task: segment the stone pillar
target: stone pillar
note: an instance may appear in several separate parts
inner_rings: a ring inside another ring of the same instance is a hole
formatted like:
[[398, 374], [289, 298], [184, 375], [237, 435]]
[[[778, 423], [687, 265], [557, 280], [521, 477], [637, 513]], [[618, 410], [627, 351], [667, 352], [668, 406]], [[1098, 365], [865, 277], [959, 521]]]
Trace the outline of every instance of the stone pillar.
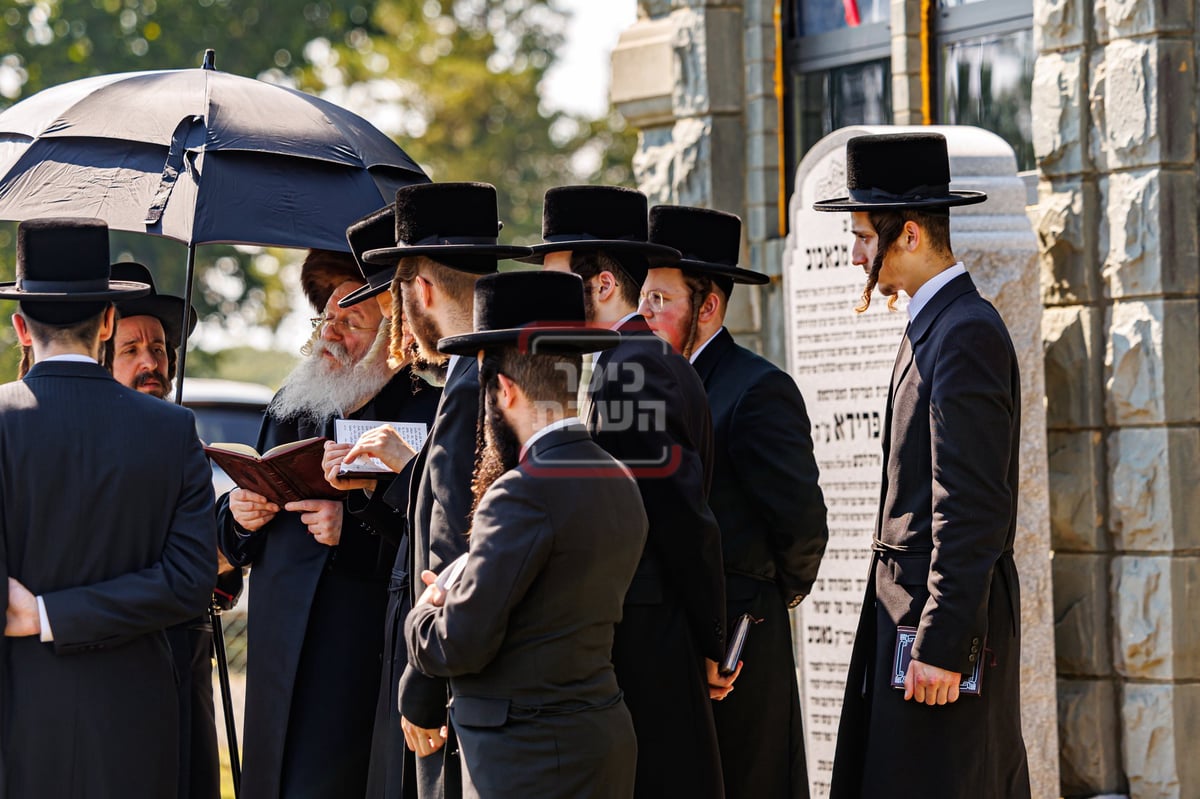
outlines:
[[1018, 356], [1021, 379], [1021, 477], [1015, 550], [1021, 585], [1022, 669], [1022, 721], [1035, 799], [1058, 798], [1058, 775], [1046, 435], [1043, 374], [1042, 317], [1036, 242], [1026, 214], [1024, 184], [1017, 176], [1013, 149], [993, 133], [970, 127], [857, 127], [838, 130], [816, 144], [798, 167], [784, 266], [786, 306], [789, 310], [789, 368], [805, 395], [813, 422], [814, 442], [830, 516], [830, 545], [812, 596], [803, 604], [795, 633], [801, 653], [810, 772], [817, 797], [825, 783], [832, 750], [828, 729], [836, 729], [841, 692], [830, 680], [845, 680], [844, 668], [861, 601], [861, 586], [849, 583], [866, 574], [878, 498], [880, 431], [869, 423], [857, 428], [854, 419], [875, 419], [883, 412], [895, 353], [907, 319], [902, 313], [888, 313], [877, 299], [868, 312], [857, 317], [853, 310], [864, 282], [862, 270], [849, 263], [848, 215], [812, 212], [812, 201], [845, 192], [844, 145], [853, 134], [932, 129], [947, 136], [954, 188], [985, 190], [989, 201], [951, 210], [953, 251], [965, 262], [982, 294], [995, 304], [1008, 326]]
[[1200, 763], [1194, 753], [1200, 734], [1200, 624], [1195, 601], [1200, 565], [1200, 321], [1197, 311], [1197, 116], [1195, 2], [1087, 2], [1083, 0], [1034, 0], [1035, 25], [1040, 49], [1033, 89], [1034, 138], [1041, 174], [1036, 218], [1041, 250], [1048, 423], [1063, 794], [1070, 797], [1122, 791], [1137, 799], [1200, 796]]
[[[758, 225], [762, 208], [746, 208], [747, 165], [742, 0], [639, 0], [639, 22], [622, 33], [612, 57], [612, 102], [628, 122], [639, 130], [639, 147], [632, 163], [636, 182], [652, 203], [665, 203], [709, 207], [741, 215], [746, 236]], [[733, 293], [726, 323], [744, 345], [761, 350], [760, 290], [745, 286]]]

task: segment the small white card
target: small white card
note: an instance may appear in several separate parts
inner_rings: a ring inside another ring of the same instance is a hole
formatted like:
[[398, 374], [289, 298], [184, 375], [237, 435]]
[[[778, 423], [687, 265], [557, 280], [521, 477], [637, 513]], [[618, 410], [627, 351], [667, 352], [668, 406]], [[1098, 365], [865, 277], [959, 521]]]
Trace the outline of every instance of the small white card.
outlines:
[[[335, 419], [335, 437], [337, 443], [355, 444], [362, 435], [369, 431], [385, 425], [394, 429], [400, 436], [415, 452], [419, 452], [424, 444], [428, 434], [427, 424], [416, 422], [387, 422], [375, 420], [359, 420]], [[351, 463], [341, 465], [340, 474], [386, 473], [394, 473], [378, 458], [360, 458]]]

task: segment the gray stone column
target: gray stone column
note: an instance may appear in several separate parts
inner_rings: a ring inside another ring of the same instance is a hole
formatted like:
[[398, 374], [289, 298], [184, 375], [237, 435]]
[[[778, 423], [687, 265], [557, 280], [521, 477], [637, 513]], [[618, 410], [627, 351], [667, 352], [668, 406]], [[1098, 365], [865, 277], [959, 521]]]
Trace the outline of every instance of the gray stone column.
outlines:
[[[653, 203], [667, 203], [715, 208], [740, 215], [744, 222], [744, 234], [751, 242], [762, 232], [765, 208], [746, 205], [747, 180], [760, 184], [770, 169], [778, 170], [778, 159], [747, 164], [747, 123], [777, 125], [777, 115], [764, 109], [761, 93], [747, 97], [747, 64], [744, 59], [744, 14], [742, 0], [643, 0], [638, 3], [640, 21], [622, 34], [613, 55], [612, 101], [628, 122], [639, 130], [639, 148], [632, 163], [636, 182]], [[744, 345], [761, 350], [761, 290], [746, 286], [733, 293], [726, 323]], [[747, 121], [747, 106], [754, 112]]]
[[1134, 798], [1200, 796], [1200, 616], [1195, 602], [1200, 569], [1200, 324], [1197, 311], [1197, 123], [1195, 1], [1089, 2], [1085, 0], [1034, 0], [1035, 26], [1040, 52], [1035, 69], [1033, 104], [1035, 146], [1041, 173], [1037, 225], [1041, 251], [1051, 496], [1062, 786], [1066, 797], [1125, 791]]

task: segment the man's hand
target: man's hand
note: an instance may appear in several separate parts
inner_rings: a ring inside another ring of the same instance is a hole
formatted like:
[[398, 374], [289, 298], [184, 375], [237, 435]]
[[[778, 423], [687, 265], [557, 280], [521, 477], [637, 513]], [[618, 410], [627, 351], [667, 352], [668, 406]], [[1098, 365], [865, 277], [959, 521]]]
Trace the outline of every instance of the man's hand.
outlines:
[[705, 658], [705, 667], [710, 699], [719, 701], [724, 699], [733, 689], [733, 685], [742, 670], [743, 663], [739, 660], [736, 670], [728, 676], [719, 675], [719, 666], [715, 661]]
[[6, 611], [6, 620], [5, 635], [9, 637], [23, 637], [37, 635], [41, 633], [40, 619], [36, 597], [23, 585], [11, 576], [8, 580], [8, 605]]
[[353, 462], [358, 456], [379, 458], [391, 471], [400, 472], [416, 453], [403, 439], [395, 429], [387, 425], [382, 425], [363, 434], [345, 455], [344, 462]]
[[342, 524], [343, 506], [341, 501], [333, 500], [310, 499], [290, 502], [285, 505], [286, 511], [301, 513], [300, 519], [306, 526], [317, 542], [327, 546], [337, 546], [340, 540]]
[[353, 445], [328, 441], [324, 445], [324, 454], [322, 464], [323, 471], [327, 481], [332, 486], [340, 490], [351, 490], [360, 489], [365, 491], [369, 494], [375, 490], [377, 481], [373, 479], [362, 478], [350, 479], [337, 477], [347, 454], [351, 449]]
[[942, 705], [955, 702], [959, 697], [959, 687], [962, 677], [961, 673], [948, 671], [913, 659], [909, 664], [905, 679], [904, 701], [914, 699], [918, 702], [930, 705]]
[[439, 750], [445, 744], [447, 736], [447, 727], [443, 726], [438, 729], [426, 729], [416, 726], [402, 716], [400, 720], [407, 747], [421, 757], [425, 757]]
[[423, 570], [420, 576], [426, 588], [417, 601], [416, 605], [428, 603], [436, 607], [443, 607], [445, 598], [445, 592], [435, 584], [438, 575], [430, 570]]
[[279, 507], [275, 503], [268, 501], [263, 495], [241, 488], [235, 488], [229, 494], [229, 508], [237, 524], [244, 529], [250, 532], [255, 532], [273, 519], [279, 511]]

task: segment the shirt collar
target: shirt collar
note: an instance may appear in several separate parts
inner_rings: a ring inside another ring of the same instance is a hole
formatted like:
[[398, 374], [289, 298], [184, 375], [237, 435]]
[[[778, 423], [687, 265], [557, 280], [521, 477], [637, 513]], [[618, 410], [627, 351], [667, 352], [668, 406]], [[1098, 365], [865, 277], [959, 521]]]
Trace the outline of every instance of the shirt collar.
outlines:
[[910, 322], [914, 321], [920, 312], [937, 293], [947, 284], [955, 278], [966, 273], [965, 265], [960, 261], [927, 280], [911, 298], [907, 307], [907, 311]]
[[694, 364], [701, 353], [725, 328], [722, 326], [708, 338], [705, 342], [695, 349], [689, 358], [690, 363]]
[[639, 314], [636, 309], [634, 311], [626, 315], [609, 326], [611, 330], [617, 330], [627, 322]]
[[450, 356], [446, 374], [446, 385], [451, 381], [454, 370], [456, 366], [463, 356], [455, 354]]
[[45, 363], [57, 361], [62, 362], [74, 362], [98, 364], [96, 359], [86, 355], [71, 353], [67, 353], [48, 357], [41, 359], [38, 363]]
[[566, 428], [572, 425], [578, 425], [582, 426], [582, 420], [577, 416], [569, 416], [548, 424], [533, 434], [520, 449], [519, 460], [523, 460], [529, 450], [535, 442], [552, 432]]

